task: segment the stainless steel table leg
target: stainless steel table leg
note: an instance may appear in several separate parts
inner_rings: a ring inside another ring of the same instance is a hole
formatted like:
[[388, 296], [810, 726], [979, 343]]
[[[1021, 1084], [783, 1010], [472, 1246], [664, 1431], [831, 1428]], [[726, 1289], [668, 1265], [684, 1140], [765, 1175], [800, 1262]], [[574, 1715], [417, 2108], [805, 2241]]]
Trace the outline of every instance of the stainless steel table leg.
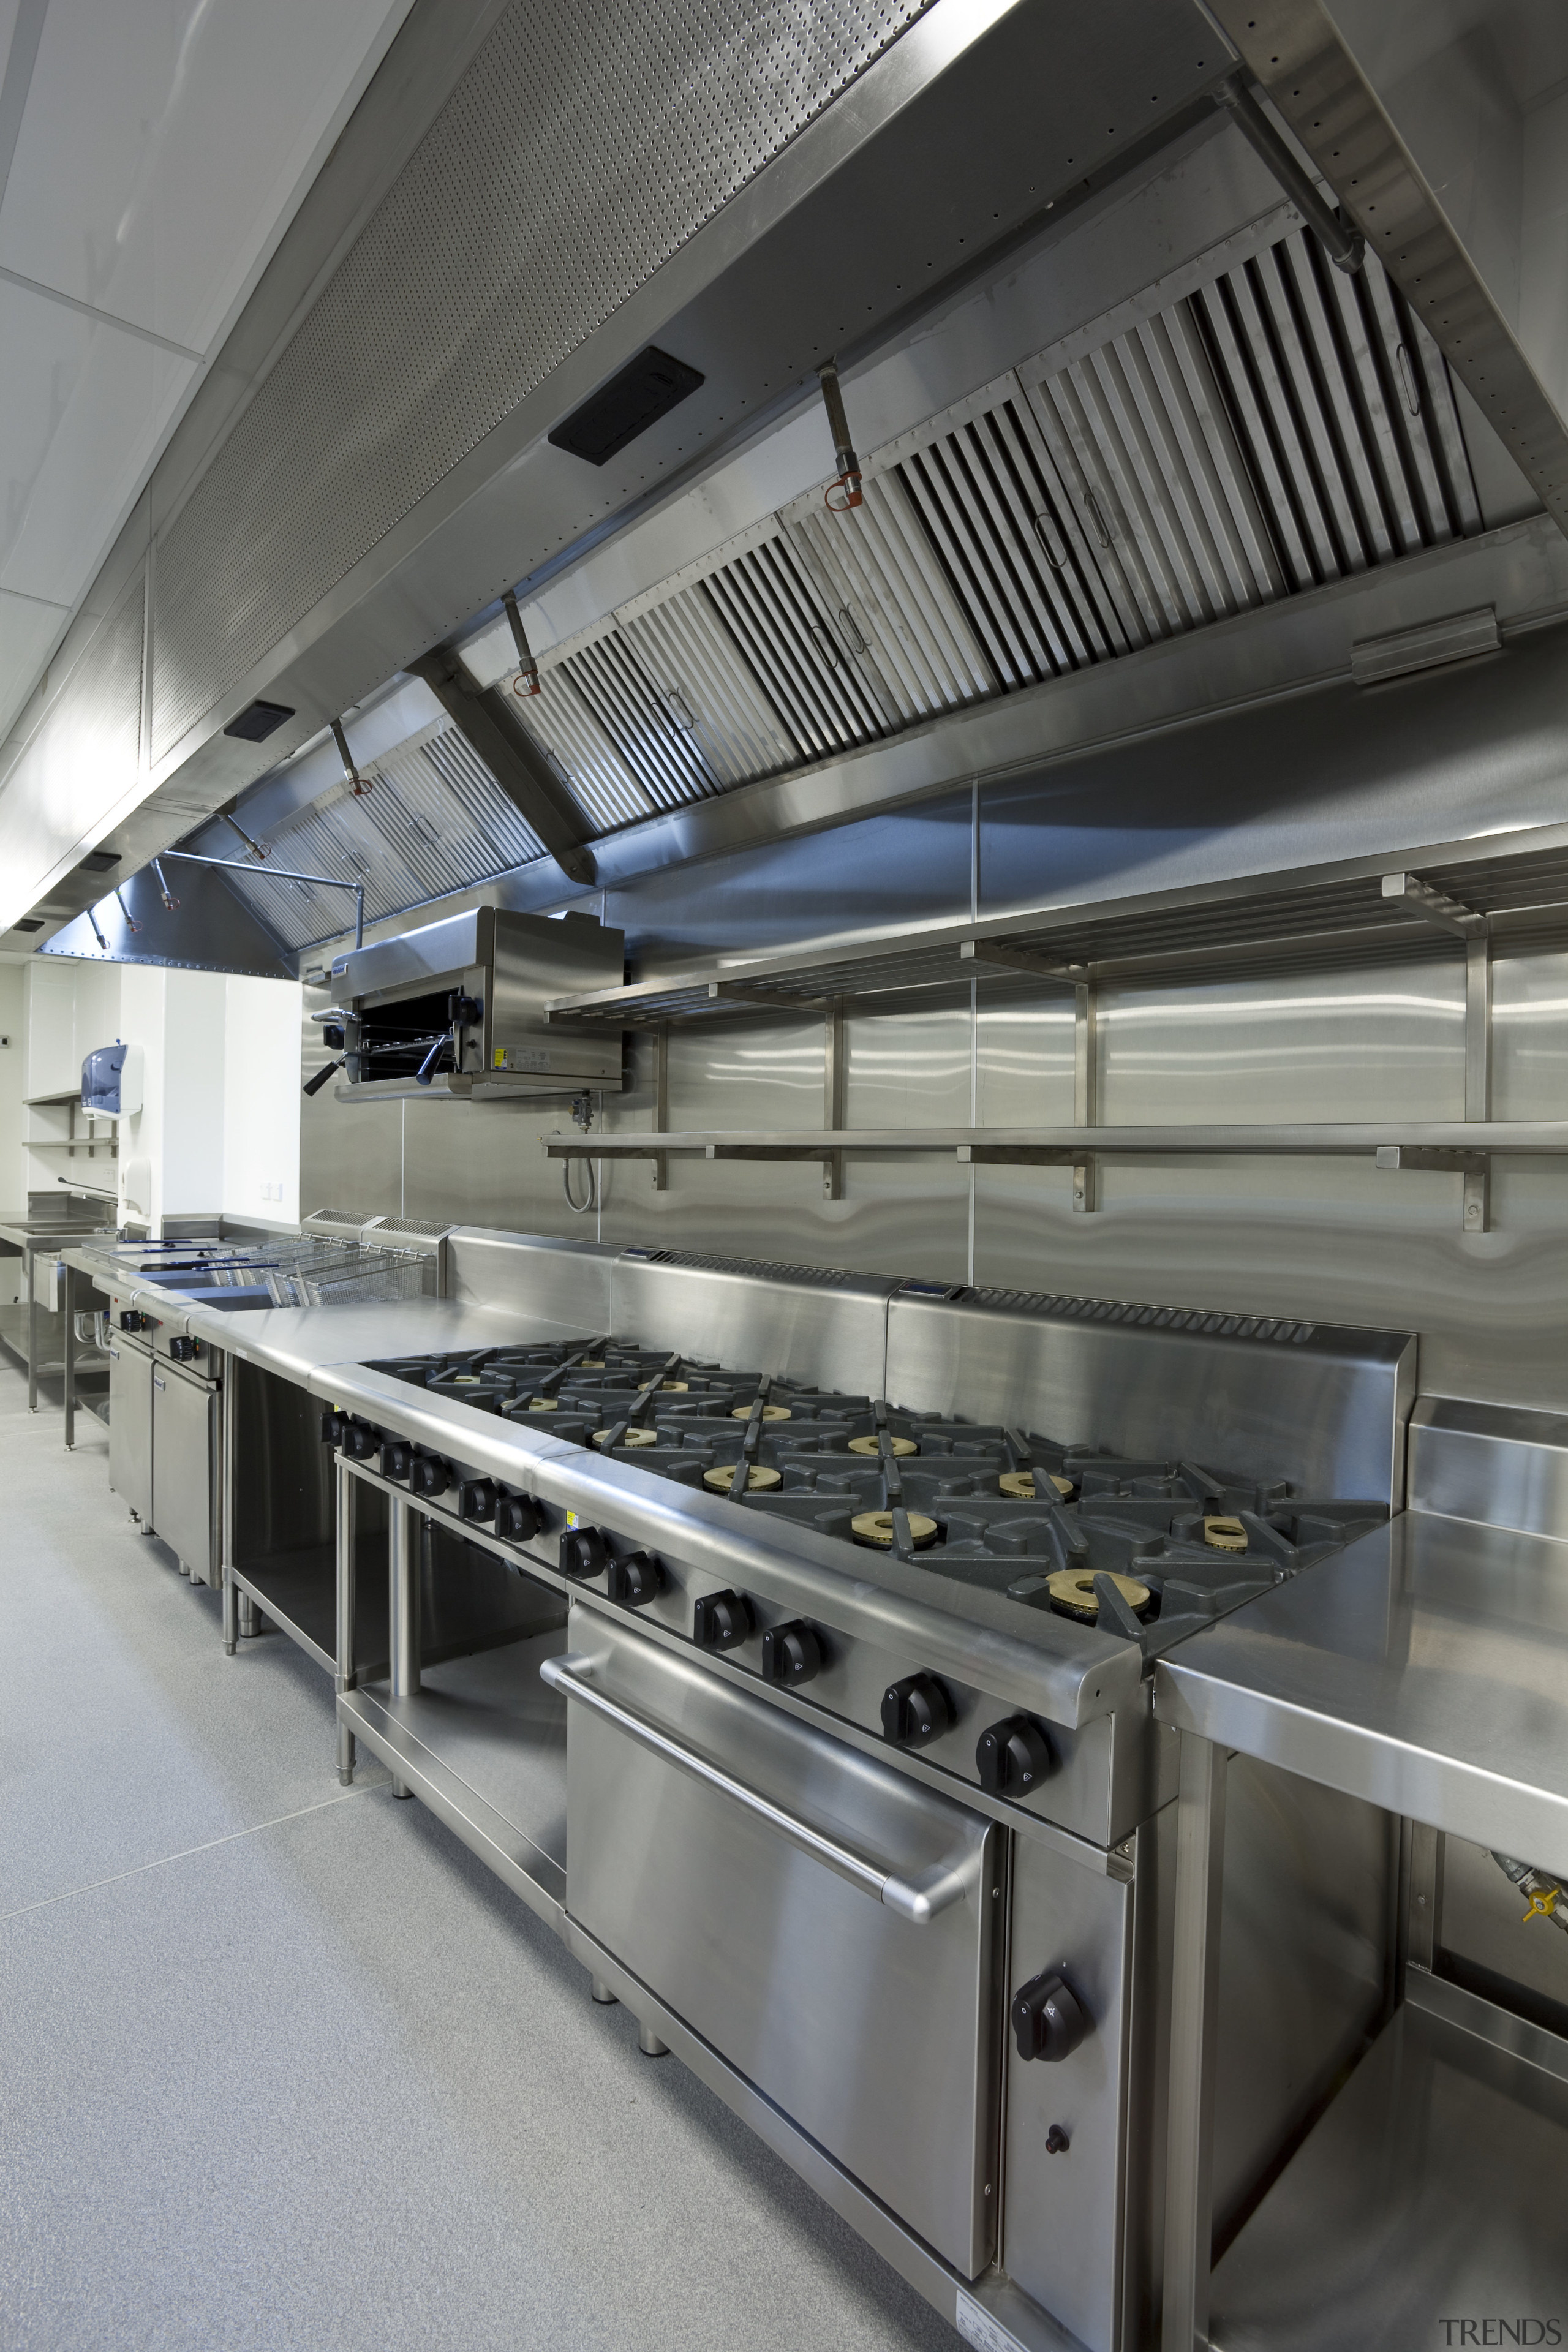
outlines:
[[67, 1450], [73, 1450], [76, 1410], [76, 1362], [77, 1349], [75, 1326], [76, 1269], [62, 1262], [63, 1339], [64, 1444]]
[[1184, 1731], [1180, 1749], [1163, 2271], [1162, 2352], [1207, 2352], [1213, 2228], [1212, 2166], [1215, 2025], [1217, 2003], [1226, 1759], [1225, 1749]]
[[[416, 1694], [420, 1681], [419, 1629], [419, 1564], [422, 1547], [422, 1519], [408, 1504], [394, 1498], [390, 1503], [389, 1535], [389, 1620], [390, 1695], [395, 1698]], [[394, 1796], [409, 1798], [414, 1790], [395, 1774], [392, 1784]]]
[[[356, 1593], [356, 1482], [340, 1456], [335, 1460], [336, 1590], [336, 1692], [340, 1697], [355, 1687], [354, 1622]], [[355, 1735], [340, 1716], [337, 1731], [337, 1769], [341, 1785], [352, 1785], [356, 1759]]]
[[595, 2002], [603, 2005], [616, 2005], [617, 1997], [605, 1981], [595, 1975], [590, 1979], [592, 1997]]
[[240, 1639], [256, 1637], [259, 1631], [260, 1613], [252, 1596], [241, 1589], [238, 1593], [237, 1627]]
[[664, 2042], [648, 2024], [639, 2022], [638, 2045], [643, 2054], [653, 2056], [668, 2054], [668, 2045]]
[[23, 1254], [26, 1286], [27, 1306], [27, 1369], [29, 1413], [37, 1412], [37, 1390], [39, 1350], [38, 1331], [38, 1307], [35, 1291], [35, 1247], [29, 1244]]
[[238, 1408], [235, 1392], [237, 1359], [226, 1351], [222, 1361], [222, 1378], [218, 1404], [220, 1438], [219, 1455], [219, 1538], [223, 1609], [223, 1640], [226, 1655], [235, 1655], [239, 1636], [241, 1596], [235, 1582], [237, 1494], [236, 1464], [238, 1438]]

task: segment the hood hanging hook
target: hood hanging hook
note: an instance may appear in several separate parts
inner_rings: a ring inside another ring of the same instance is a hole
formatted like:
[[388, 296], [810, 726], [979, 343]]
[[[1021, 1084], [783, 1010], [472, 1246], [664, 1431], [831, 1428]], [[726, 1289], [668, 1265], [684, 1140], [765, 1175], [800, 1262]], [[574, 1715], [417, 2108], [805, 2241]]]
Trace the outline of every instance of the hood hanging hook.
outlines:
[[843, 512], [864, 504], [859, 459], [852, 443], [836, 361], [830, 360], [817, 370], [839, 473], [824, 493], [824, 502], [831, 511]]
[[503, 596], [503, 604], [511, 630], [518, 659], [518, 672], [512, 682], [511, 690], [520, 699], [538, 695], [542, 686], [537, 659], [531, 653], [515, 593], [510, 588]]
[[351, 786], [354, 796], [363, 796], [373, 790], [374, 779], [367, 779], [361, 775], [353, 758], [340, 718], [335, 718], [329, 723], [342, 760], [345, 780]]

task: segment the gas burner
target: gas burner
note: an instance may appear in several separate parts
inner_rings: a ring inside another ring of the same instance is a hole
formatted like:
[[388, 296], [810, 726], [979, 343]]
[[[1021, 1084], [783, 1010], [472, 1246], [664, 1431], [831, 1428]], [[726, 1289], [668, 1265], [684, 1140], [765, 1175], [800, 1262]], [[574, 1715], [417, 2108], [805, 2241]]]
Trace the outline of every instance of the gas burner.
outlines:
[[1151, 1659], [1195, 1629], [1331, 1555], [1388, 1517], [1382, 1503], [1305, 1496], [1287, 1482], [1262, 1482], [1186, 1460], [1130, 1457], [1106, 1447], [1062, 1443], [1037, 1433], [908, 1411], [886, 1400], [818, 1390], [710, 1361], [606, 1339], [386, 1360], [374, 1368], [477, 1410], [527, 1423], [548, 1414], [549, 1434], [856, 1547], [1137, 1642]]

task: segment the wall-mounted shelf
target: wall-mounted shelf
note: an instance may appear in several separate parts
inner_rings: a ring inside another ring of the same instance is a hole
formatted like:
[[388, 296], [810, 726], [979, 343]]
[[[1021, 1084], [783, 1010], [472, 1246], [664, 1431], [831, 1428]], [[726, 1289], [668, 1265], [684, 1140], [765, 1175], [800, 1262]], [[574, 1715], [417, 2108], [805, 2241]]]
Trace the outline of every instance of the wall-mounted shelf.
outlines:
[[986, 982], [1029, 980], [1066, 987], [1115, 981], [1240, 978], [1288, 969], [1312, 971], [1465, 953], [1469, 939], [1485, 939], [1492, 957], [1568, 947], [1568, 825], [1438, 845], [1400, 861], [1386, 856], [1098, 903], [1017, 911], [979, 921], [952, 921], [757, 956], [726, 957], [685, 972], [552, 1002], [550, 1020], [627, 1024], [819, 1008], [826, 1003]]
[[[1568, 825], [1432, 845], [1398, 865], [1383, 856], [1086, 905], [1046, 908], [711, 962], [700, 969], [553, 1001], [552, 1022], [650, 1026], [655, 1041], [655, 1137], [550, 1145], [552, 1157], [651, 1157], [661, 1190], [672, 1157], [821, 1160], [829, 1197], [840, 1196], [845, 1153], [951, 1151], [972, 1162], [1008, 1160], [1071, 1166], [1074, 1209], [1095, 1208], [1097, 1160], [1110, 1154], [1363, 1154], [1384, 1168], [1448, 1169], [1463, 1178], [1463, 1230], [1488, 1230], [1492, 1155], [1568, 1150], [1568, 1125], [1492, 1121], [1492, 967], [1497, 957], [1568, 949]], [[1464, 1121], [1453, 1123], [1108, 1129], [1099, 1124], [1098, 996], [1108, 982], [1189, 982], [1383, 966], [1416, 957], [1462, 961], [1465, 980]], [[1074, 1021], [1073, 1126], [1058, 1129], [843, 1130], [846, 1011], [875, 1011], [913, 992], [983, 983], [1058, 987], [1070, 993]], [[817, 1134], [667, 1134], [667, 1031], [675, 1023], [794, 1010], [825, 1020], [825, 1129]]]
[[830, 1129], [763, 1133], [664, 1131], [546, 1139], [546, 1156], [555, 1160], [816, 1160], [833, 1169], [847, 1156], [944, 1155], [968, 1165], [1058, 1165], [1073, 1169], [1075, 1193], [1092, 1197], [1095, 1163], [1102, 1157], [1241, 1156], [1359, 1158], [1388, 1171], [1417, 1170], [1456, 1173], [1463, 1180], [1463, 1229], [1486, 1230], [1489, 1163], [1493, 1156], [1568, 1157], [1568, 1121], [1468, 1121], [1443, 1122], [1306, 1122], [1298, 1124], [1093, 1126], [1028, 1129]]
[[[81, 1090], [79, 1085], [72, 1089], [38, 1095], [23, 1098], [23, 1107], [32, 1108], [81, 1107]], [[89, 1112], [89, 1117], [95, 1116]]]

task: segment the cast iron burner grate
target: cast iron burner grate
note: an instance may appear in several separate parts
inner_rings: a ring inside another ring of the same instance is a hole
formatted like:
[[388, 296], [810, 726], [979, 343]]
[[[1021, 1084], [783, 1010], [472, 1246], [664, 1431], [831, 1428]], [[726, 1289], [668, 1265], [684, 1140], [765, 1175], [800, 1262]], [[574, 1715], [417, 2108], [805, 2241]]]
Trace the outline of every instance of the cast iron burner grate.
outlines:
[[1101, 1445], [1063, 1443], [1032, 1432], [906, 1411], [881, 1399], [819, 1391], [772, 1377], [608, 1339], [385, 1360], [374, 1368], [474, 1408], [547, 1428], [549, 1434], [848, 1543], [1135, 1640], [1151, 1658], [1209, 1621], [1324, 1559], [1389, 1517], [1383, 1502], [1308, 1496], [1288, 1481], [1260, 1482], [1187, 1459], [1130, 1458]]

